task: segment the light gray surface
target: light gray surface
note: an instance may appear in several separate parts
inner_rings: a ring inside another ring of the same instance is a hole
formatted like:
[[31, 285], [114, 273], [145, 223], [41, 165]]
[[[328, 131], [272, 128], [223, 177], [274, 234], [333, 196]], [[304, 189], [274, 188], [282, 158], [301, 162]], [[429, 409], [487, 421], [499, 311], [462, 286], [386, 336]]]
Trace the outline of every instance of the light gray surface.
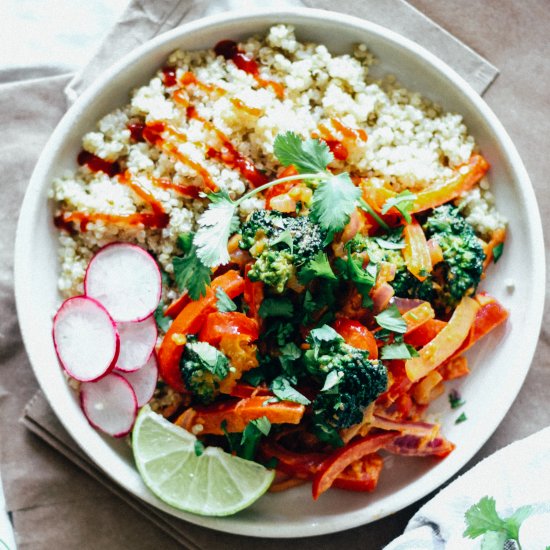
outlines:
[[[549, 171], [547, 130], [550, 107], [547, 93], [550, 77], [547, 61], [550, 51], [546, 34], [550, 20], [544, 1], [528, 1], [520, 5], [508, 0], [494, 0], [482, 4], [473, 0], [451, 1], [425, 1], [413, 0], [414, 4], [499, 67], [501, 75], [488, 92], [486, 99], [506, 126], [526, 163], [538, 195], [543, 221], [550, 215], [550, 195], [545, 179]], [[39, 458], [37, 463], [42, 481], [55, 480], [60, 469], [68, 470], [76, 499], [71, 503], [61, 499], [64, 493], [44, 485], [44, 492], [34, 488], [44, 506], [34, 509], [25, 508], [17, 516], [18, 527], [26, 537], [21, 548], [50, 548], [53, 542], [42, 539], [36, 526], [54, 524], [60, 521], [70, 525], [72, 517], [89, 518], [88, 525], [82, 525], [77, 538], [69, 539], [83, 548], [107, 547], [122, 548], [130, 544], [135, 548], [150, 548], [152, 544], [166, 548], [177, 547], [158, 528], [148, 528], [139, 515], [114, 499], [101, 487], [27, 433], [15, 433], [14, 437], [25, 443]], [[496, 449], [549, 424], [550, 412], [546, 406], [550, 377], [548, 341], [548, 329], [544, 326], [540, 345], [532, 368], [522, 392], [501, 427], [472, 462], [476, 462]], [[401, 532], [409, 518], [419, 506], [414, 505], [390, 518], [377, 523], [370, 528], [357, 529], [341, 535], [310, 540], [311, 547], [376, 548]], [[14, 193], [3, 201], [8, 214], [2, 218], [1, 227], [3, 237], [2, 260], [9, 265], [11, 261], [8, 250], [11, 246], [14, 223], [26, 181], [24, 175], [29, 173], [42, 142], [31, 138], [26, 151], [20, 157], [21, 177]], [[19, 350], [12, 355], [2, 357], [2, 370], [8, 369], [16, 376], [5, 388], [16, 388], [29, 380], [25, 355]], [[0, 328], [4, 341], [17, 338], [13, 307], [8, 299], [9, 281], [1, 280], [0, 293], [8, 307]], [[27, 95], [28, 108], [25, 114], [25, 122], [33, 121], [41, 128], [53, 123], [61, 113], [54, 110], [45, 117], [32, 109], [33, 102], [41, 101], [40, 93]], [[121, 515], [117, 533], [101, 530], [102, 519], [106, 520], [113, 514]], [[13, 122], [4, 134], [6, 141], [17, 135], [19, 120]], [[58, 89], [64, 76], [50, 79], [49, 86]], [[19, 394], [21, 408], [32, 393], [26, 391]], [[219, 537], [216, 547], [226, 546], [231, 538]], [[5, 159], [17, 152], [4, 147]], [[329, 2], [314, 2], [316, 7], [331, 7]], [[11, 506], [23, 505], [14, 494]], [[28, 480], [22, 478], [18, 480], [20, 490]], [[18, 456], [8, 456], [12, 464], [17, 462]], [[0, 400], [6, 400], [8, 396], [0, 391]], [[86, 501], [79, 498], [83, 493], [88, 495]], [[17, 95], [17, 87], [10, 92]]]

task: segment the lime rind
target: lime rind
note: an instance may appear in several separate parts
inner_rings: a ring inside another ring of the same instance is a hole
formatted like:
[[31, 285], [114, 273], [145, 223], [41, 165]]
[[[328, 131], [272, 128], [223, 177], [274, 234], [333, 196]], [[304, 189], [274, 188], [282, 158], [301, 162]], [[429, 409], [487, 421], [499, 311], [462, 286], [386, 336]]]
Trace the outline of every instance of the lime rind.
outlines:
[[182, 428], [169, 422], [146, 406], [139, 413], [132, 434], [132, 444], [137, 468], [145, 484], [158, 498], [177, 509], [201, 515], [214, 516], [225, 516], [233, 514], [249, 506], [265, 493], [273, 481], [274, 473], [261, 465], [229, 454], [216, 447], [207, 447], [201, 456], [196, 456], [195, 449], [196, 437]]

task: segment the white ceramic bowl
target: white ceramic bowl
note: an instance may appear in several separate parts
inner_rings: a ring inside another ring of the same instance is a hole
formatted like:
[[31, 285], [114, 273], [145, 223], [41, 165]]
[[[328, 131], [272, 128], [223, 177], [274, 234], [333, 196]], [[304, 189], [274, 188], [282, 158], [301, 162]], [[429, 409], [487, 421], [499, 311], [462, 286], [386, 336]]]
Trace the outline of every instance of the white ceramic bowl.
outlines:
[[[526, 375], [538, 338], [544, 298], [544, 253], [540, 220], [531, 183], [513, 144], [494, 114], [465, 81], [436, 57], [403, 37], [366, 21], [344, 15], [308, 9], [219, 15], [181, 26], [136, 49], [99, 78], [62, 119], [42, 153], [25, 196], [17, 232], [15, 275], [17, 307], [24, 341], [38, 381], [60, 421], [89, 457], [119, 484], [151, 505], [190, 522], [227, 532], [266, 537], [295, 537], [328, 533], [368, 523], [399, 510], [431, 492], [458, 471], [493, 433], [515, 398]], [[250, 508], [230, 518], [206, 518], [180, 512], [162, 503], [145, 488], [134, 466], [127, 444], [104, 437], [88, 424], [58, 365], [51, 339], [51, 317], [60, 301], [55, 287], [58, 272], [56, 231], [52, 222], [52, 204], [48, 204], [47, 193], [53, 177], [75, 167], [82, 136], [106, 113], [127, 103], [130, 89], [147, 82], [173, 49], [209, 48], [224, 38], [240, 39], [266, 31], [271, 24], [283, 22], [295, 25], [299, 39], [324, 43], [332, 52], [347, 53], [355, 42], [365, 42], [381, 63], [380, 70], [396, 75], [407, 87], [441, 103], [445, 109], [462, 114], [467, 126], [492, 166], [490, 178], [499, 210], [510, 220], [509, 237], [497, 270], [492, 268], [484, 287], [499, 298], [512, 313], [508, 322], [469, 353], [473, 373], [459, 384], [469, 421], [455, 426], [456, 411], [450, 411], [445, 395], [431, 407], [434, 414], [443, 422], [443, 433], [458, 446], [446, 460], [388, 457], [378, 488], [372, 495], [332, 490], [315, 503], [311, 498], [309, 485], [280, 494], [268, 494]], [[516, 282], [514, 291], [505, 290], [509, 279]]]

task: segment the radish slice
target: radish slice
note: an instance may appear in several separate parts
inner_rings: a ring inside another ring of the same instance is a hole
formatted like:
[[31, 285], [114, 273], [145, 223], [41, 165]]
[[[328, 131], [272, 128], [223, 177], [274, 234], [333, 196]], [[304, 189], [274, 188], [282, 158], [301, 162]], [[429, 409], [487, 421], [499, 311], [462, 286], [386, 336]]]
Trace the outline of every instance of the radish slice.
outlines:
[[139, 322], [117, 323], [117, 328], [120, 338], [120, 351], [116, 366], [117, 370], [128, 372], [135, 371], [143, 367], [150, 357], [154, 349], [158, 335], [156, 321], [152, 315], [143, 321]]
[[81, 406], [86, 417], [92, 426], [114, 437], [122, 437], [128, 434], [132, 429], [138, 410], [137, 401], [134, 391], [128, 381], [118, 374], [112, 373], [96, 382], [87, 382], [80, 385], [80, 396]]
[[153, 353], [145, 365], [138, 370], [131, 372], [127, 372], [116, 370], [114, 372], [125, 378], [131, 385], [136, 395], [138, 409], [146, 404], [147, 404], [152, 397], [155, 390], [158, 378], [158, 368], [156, 354]]
[[115, 323], [105, 308], [95, 300], [84, 296], [78, 296], [67, 299], [61, 306], [53, 319], [53, 337], [55, 349], [60, 362], [67, 374], [79, 381], [86, 382], [96, 380], [108, 373], [115, 365], [119, 352], [120, 342]]
[[115, 321], [120, 322], [140, 321], [150, 316], [156, 308], [160, 300], [162, 287], [160, 271], [155, 261], [150, 254], [138, 246], [127, 243], [113, 243], [104, 247], [95, 254], [88, 266], [84, 282], [85, 294], [99, 301], [109, 312]]

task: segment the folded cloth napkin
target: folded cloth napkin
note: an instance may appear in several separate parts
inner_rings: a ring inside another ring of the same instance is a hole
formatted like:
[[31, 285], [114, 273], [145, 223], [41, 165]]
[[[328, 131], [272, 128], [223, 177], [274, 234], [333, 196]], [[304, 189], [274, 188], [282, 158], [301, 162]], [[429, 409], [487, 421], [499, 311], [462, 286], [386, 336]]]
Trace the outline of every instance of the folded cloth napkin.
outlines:
[[[74, 98], [111, 62], [140, 43], [187, 20], [202, 15], [216, 3], [191, 0], [146, 2], [134, 0], [85, 70], [75, 78], [55, 68], [0, 75], [0, 101], [3, 124], [3, 139], [0, 143], [2, 212], [0, 219], [0, 267], [0, 299], [1, 305], [0, 328], [2, 368], [0, 382], [0, 461], [5, 488], [8, 511], [12, 512], [20, 548], [95, 548], [101, 546], [116, 548], [186, 547], [191, 548], [247, 548], [258, 544], [254, 540], [217, 533], [181, 522], [177, 525], [170, 515], [156, 521], [156, 513], [136, 501], [131, 505], [162, 529], [156, 529], [131, 508], [125, 506], [85, 472], [104, 483], [128, 502], [127, 495], [103, 476], [79, 451], [63, 431], [50, 429], [50, 421], [55, 419], [43, 401], [40, 414], [32, 414], [33, 430], [70, 458], [70, 463], [16, 423], [24, 404], [36, 392], [36, 384], [23, 350], [17, 325], [13, 300], [12, 247], [18, 210], [32, 168], [48, 136], [66, 108], [63, 90], [69, 82], [70, 97]], [[337, 9], [372, 20], [398, 31], [435, 52], [457, 70], [481, 93], [488, 87], [497, 73], [496, 69], [402, 0], [389, 0], [383, 3], [372, 0], [352, 1], [336, 6], [327, 1], [304, 2], [313, 7]], [[416, 507], [410, 507], [397, 514], [365, 527], [327, 537], [304, 539], [300, 543], [304, 549], [318, 547], [379, 548], [400, 533]], [[281, 547], [276, 540], [261, 543], [272, 548]], [[250, 6], [250, 2], [240, 2], [241, 7]], [[218, 6], [225, 8], [230, 4], [219, 2]]]
[[[473, 539], [462, 536], [466, 528], [465, 512], [484, 497], [489, 497], [495, 500], [498, 516], [503, 520], [511, 516], [521, 507], [530, 506], [529, 516], [520, 523], [519, 541], [525, 550], [541, 550], [550, 546], [550, 428], [546, 428], [533, 435], [511, 444], [483, 460], [465, 474], [459, 477], [418, 510], [408, 524], [404, 534], [387, 545], [384, 550], [430, 550], [483, 548], [496, 550], [503, 547], [503, 540], [496, 541], [494, 546], [482, 546], [482, 535]], [[483, 518], [476, 519], [476, 525], [482, 529], [491, 525], [498, 529], [494, 516], [485, 513]], [[492, 538], [497, 536], [488, 532], [487, 537]], [[509, 543], [507, 547], [512, 548], [513, 544]]]

